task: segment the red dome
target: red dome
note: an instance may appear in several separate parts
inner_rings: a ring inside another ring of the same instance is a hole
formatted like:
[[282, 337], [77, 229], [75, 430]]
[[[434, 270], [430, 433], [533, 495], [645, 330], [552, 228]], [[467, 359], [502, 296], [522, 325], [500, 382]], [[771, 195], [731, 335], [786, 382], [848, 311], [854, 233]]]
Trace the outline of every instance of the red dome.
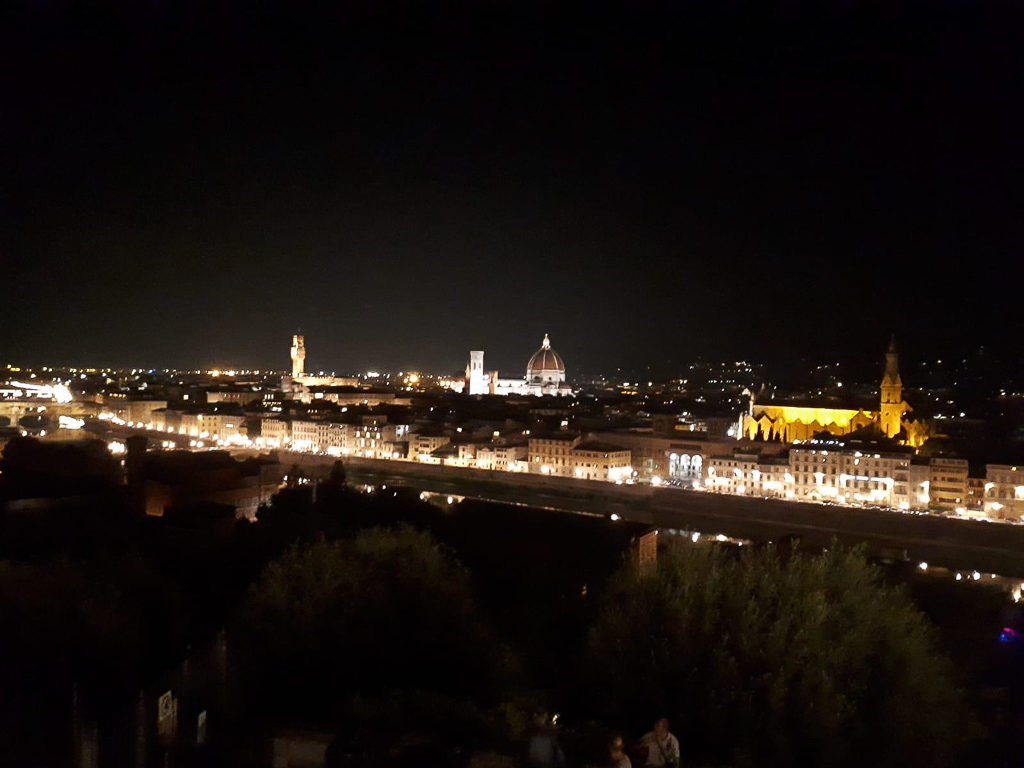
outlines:
[[530, 358], [527, 368], [527, 378], [531, 379], [535, 376], [540, 376], [546, 373], [558, 372], [564, 375], [565, 371], [565, 365], [558, 353], [551, 349], [549, 338], [546, 334], [541, 348]]

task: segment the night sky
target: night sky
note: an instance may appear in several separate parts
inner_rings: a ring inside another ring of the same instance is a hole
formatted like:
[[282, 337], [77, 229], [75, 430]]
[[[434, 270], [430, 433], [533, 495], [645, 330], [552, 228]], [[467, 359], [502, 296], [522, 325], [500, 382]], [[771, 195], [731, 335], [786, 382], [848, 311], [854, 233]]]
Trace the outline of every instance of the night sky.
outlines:
[[0, 15], [3, 68], [0, 122], [0, 363], [286, 368], [290, 334], [300, 327], [307, 336], [308, 369], [458, 369], [472, 347], [487, 350], [486, 366], [517, 374], [547, 331], [573, 373], [646, 365], [668, 370], [695, 358], [866, 360], [876, 365], [893, 330], [910, 358], [988, 348], [1014, 356], [1022, 329], [1018, 265], [1024, 232], [1024, 14], [1019, 3], [956, 2], [799, 4], [711, 2], [671, 13], [630, 3], [617, 12], [546, 4], [372, 4], [329, 17], [266, 3], [138, 3], [132, 12], [102, 13], [72, 5], [15, 2]]

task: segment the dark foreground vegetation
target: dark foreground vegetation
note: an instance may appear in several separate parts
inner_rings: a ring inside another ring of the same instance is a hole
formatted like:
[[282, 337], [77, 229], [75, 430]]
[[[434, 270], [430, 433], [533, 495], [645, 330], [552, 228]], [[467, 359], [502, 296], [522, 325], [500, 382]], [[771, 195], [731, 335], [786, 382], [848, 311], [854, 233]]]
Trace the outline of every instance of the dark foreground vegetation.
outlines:
[[[0, 764], [79, 765], [84, 744], [97, 750], [100, 765], [270, 765], [275, 736], [324, 743], [328, 766], [481, 765], [521, 756], [535, 711], [560, 712], [560, 739], [570, 765], [602, 765], [611, 732], [635, 741], [658, 716], [668, 716], [680, 740], [684, 765], [866, 766], [1018, 765], [1019, 650], [998, 640], [999, 627], [1014, 620], [1006, 595], [980, 586], [950, 587], [873, 566], [857, 551], [800, 552], [799, 547], [736, 548], [662, 535], [656, 567], [637, 562], [633, 541], [644, 529], [619, 522], [471, 502], [423, 501], [415, 490], [382, 487], [369, 494], [348, 487], [339, 465], [324, 482], [307, 484], [296, 474], [253, 523], [206, 527], [200, 514], [144, 520], [130, 514], [119, 486], [93, 487], [73, 505], [31, 514], [7, 509], [0, 520]], [[157, 696], [173, 691], [178, 715], [175, 733], [159, 732]]]

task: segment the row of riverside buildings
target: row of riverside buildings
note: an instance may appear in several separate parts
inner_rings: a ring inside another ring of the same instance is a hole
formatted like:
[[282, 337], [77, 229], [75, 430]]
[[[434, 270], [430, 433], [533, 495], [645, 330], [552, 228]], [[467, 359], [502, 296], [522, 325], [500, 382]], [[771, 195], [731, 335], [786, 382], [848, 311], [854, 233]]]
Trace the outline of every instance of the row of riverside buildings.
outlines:
[[640, 429], [585, 432], [566, 430], [538, 433], [510, 424], [504, 426], [486, 422], [463, 428], [393, 424], [382, 416], [363, 416], [357, 424], [264, 417], [256, 445], [262, 448], [279, 448], [337, 456], [412, 461], [421, 463], [614, 482], [633, 482], [669, 485], [708, 492], [799, 501], [861, 505], [908, 511], [939, 511], [1001, 519], [1017, 519], [1024, 515], [1024, 467], [988, 464], [984, 477], [972, 477], [967, 460], [952, 458], [922, 458], [909, 448], [840, 437], [811, 440], [790, 445], [708, 437], [707, 432], [678, 432], [671, 423]]
[[631, 482], [634, 478], [630, 449], [603, 440], [595, 434], [586, 435], [566, 430], [534, 434], [518, 425], [484, 422], [466, 427], [446, 428], [433, 425], [423, 426], [389, 423], [386, 416], [363, 416], [356, 424], [266, 417], [261, 422], [261, 434], [255, 441], [256, 447], [320, 453], [332, 456], [414, 461], [429, 464], [539, 474], [616, 482]]

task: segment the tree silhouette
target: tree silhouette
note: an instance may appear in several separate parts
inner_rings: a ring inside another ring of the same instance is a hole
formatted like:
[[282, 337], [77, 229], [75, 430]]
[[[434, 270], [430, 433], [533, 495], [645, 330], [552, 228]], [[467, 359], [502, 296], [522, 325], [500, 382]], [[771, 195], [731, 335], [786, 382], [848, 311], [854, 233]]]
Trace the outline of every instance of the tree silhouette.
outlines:
[[267, 567], [241, 610], [232, 639], [239, 652], [240, 682], [254, 706], [265, 713], [298, 718], [336, 718], [347, 695], [375, 696], [396, 691], [433, 691], [457, 697], [487, 695], [503, 663], [476, 616], [467, 573], [446, 555], [429, 535], [405, 527], [394, 530], [377, 528], [364, 531], [351, 540], [297, 544]]
[[930, 627], [902, 591], [883, 585], [879, 572], [856, 550], [832, 549], [817, 557], [798, 553], [784, 562], [774, 550], [744, 551], [738, 557], [711, 547], [678, 547], [660, 554], [656, 571], [642, 570], [631, 562], [614, 579], [590, 638], [591, 661], [602, 683], [595, 693], [611, 723], [668, 714], [681, 734], [685, 755], [718, 762], [769, 765], [941, 765], [950, 763], [966, 730], [961, 703], [945, 659], [936, 652]]

